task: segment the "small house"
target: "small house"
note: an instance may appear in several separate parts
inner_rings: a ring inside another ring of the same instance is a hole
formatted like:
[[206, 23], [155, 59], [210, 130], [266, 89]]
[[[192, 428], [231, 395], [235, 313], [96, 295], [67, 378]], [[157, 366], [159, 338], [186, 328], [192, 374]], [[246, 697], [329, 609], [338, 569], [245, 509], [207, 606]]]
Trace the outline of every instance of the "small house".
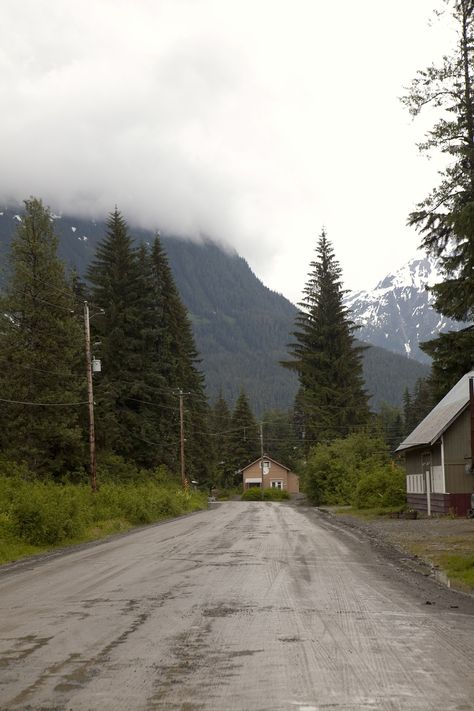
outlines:
[[274, 488], [287, 490], [289, 494], [299, 493], [299, 477], [287, 467], [268, 456], [264, 455], [263, 457], [256, 460], [242, 469], [243, 485], [244, 490], [253, 487], [262, 487], [262, 475], [263, 477], [263, 489]]
[[442, 514], [453, 513], [459, 516], [465, 516], [470, 507], [471, 496], [474, 491], [474, 395], [474, 369], [461, 378], [458, 382], [399, 446], [396, 451], [404, 455], [406, 474], [408, 504], [416, 510]]

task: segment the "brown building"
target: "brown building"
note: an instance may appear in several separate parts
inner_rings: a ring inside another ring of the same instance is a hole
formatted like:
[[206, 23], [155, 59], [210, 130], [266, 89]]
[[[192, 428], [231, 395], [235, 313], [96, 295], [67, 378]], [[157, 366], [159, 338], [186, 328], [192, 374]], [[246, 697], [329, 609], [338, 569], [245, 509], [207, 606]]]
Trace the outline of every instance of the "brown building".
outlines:
[[432, 513], [453, 513], [459, 516], [465, 516], [470, 507], [471, 496], [474, 491], [474, 479], [473, 458], [474, 444], [471, 440], [471, 429], [474, 425], [474, 370], [462, 377], [458, 382], [401, 444], [396, 451], [404, 455], [406, 472], [408, 504], [415, 509]]
[[[268, 456], [264, 454], [263, 459], [263, 489], [271, 488], [286, 489], [290, 494], [299, 492], [299, 477], [287, 467]], [[244, 490], [253, 487], [260, 487], [262, 483], [262, 458], [259, 458], [241, 470], [243, 479], [243, 486]]]

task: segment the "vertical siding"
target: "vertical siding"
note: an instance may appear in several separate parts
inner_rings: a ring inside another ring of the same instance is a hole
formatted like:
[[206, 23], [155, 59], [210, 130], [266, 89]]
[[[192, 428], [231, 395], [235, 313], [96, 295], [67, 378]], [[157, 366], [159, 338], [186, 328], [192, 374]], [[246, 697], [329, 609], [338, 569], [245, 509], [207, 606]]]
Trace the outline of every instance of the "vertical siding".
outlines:
[[468, 409], [454, 422], [444, 434], [444, 453], [446, 476], [446, 491], [450, 493], [459, 493], [474, 492], [474, 475], [465, 472], [465, 466], [471, 462], [470, 435], [470, 413]]
[[417, 475], [422, 474], [421, 450], [415, 450], [406, 452], [405, 457], [405, 466], [407, 475]]

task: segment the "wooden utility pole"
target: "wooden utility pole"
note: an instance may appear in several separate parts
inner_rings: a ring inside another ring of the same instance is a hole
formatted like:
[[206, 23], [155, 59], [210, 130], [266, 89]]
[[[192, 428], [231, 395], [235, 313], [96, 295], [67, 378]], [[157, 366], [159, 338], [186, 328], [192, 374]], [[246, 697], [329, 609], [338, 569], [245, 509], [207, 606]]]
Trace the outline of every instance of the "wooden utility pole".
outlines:
[[180, 423], [180, 450], [181, 472], [182, 485], [184, 490], [187, 491], [188, 488], [188, 484], [185, 472], [185, 448], [184, 425], [184, 411], [183, 392], [180, 388], [179, 393], [179, 401]]
[[260, 442], [261, 464], [261, 495], [262, 501], [264, 498], [264, 466], [263, 459], [264, 455], [263, 438], [263, 424], [264, 423], [260, 422]]
[[89, 471], [91, 488], [93, 492], [97, 492], [96, 457], [95, 428], [94, 423], [94, 411], [93, 390], [92, 367], [91, 346], [90, 337], [90, 320], [88, 303], [84, 300], [84, 317], [85, 339], [86, 367], [88, 396], [89, 426], [89, 437], [90, 469]]

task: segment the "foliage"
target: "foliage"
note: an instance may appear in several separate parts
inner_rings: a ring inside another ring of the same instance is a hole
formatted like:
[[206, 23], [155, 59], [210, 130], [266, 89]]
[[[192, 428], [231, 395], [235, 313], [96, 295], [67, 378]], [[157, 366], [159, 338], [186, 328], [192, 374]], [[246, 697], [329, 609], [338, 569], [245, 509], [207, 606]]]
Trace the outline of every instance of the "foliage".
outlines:
[[295, 421], [294, 412], [290, 411], [283, 411], [273, 410], [265, 413], [263, 419], [263, 429], [264, 447], [267, 454], [277, 461], [293, 469], [295, 468], [302, 454], [300, 432]]
[[[438, 66], [433, 65], [418, 72], [403, 100], [413, 116], [417, 116], [425, 109], [434, 109], [439, 117], [427, 134], [425, 142], [420, 145], [421, 150], [429, 153], [435, 150], [445, 156], [447, 164], [441, 175], [441, 181], [409, 216], [409, 222], [422, 234], [422, 247], [439, 259], [439, 264], [444, 280], [432, 287], [435, 308], [442, 314], [460, 321], [472, 321], [474, 317], [474, 96], [473, 76], [474, 56], [474, 0], [447, 0], [446, 9], [452, 16], [457, 34], [456, 43], [450, 56], [444, 56]], [[445, 346], [455, 344], [465, 337], [452, 332], [438, 344], [431, 340], [423, 349], [433, 355], [435, 364], [434, 377], [436, 381], [440, 378], [437, 388], [444, 391], [447, 385], [442, 363], [437, 361], [448, 356], [451, 371], [459, 357], [457, 373], [464, 369], [466, 357], [459, 345], [450, 353]]]
[[404, 438], [404, 420], [400, 410], [385, 403], [381, 403], [380, 410], [375, 416], [375, 423], [376, 427], [380, 427], [381, 431], [384, 435], [385, 441], [390, 451], [393, 452]]
[[[263, 500], [278, 501], [291, 499], [290, 498], [288, 491], [282, 489], [272, 488], [264, 489], [263, 494]], [[245, 490], [241, 496], [241, 500], [246, 501], [262, 501], [262, 490], [258, 487], [251, 487]]]
[[465, 589], [474, 589], [474, 555], [452, 554], [446, 553], [440, 555], [438, 559], [439, 564], [446, 573], [449, 579]]
[[83, 344], [81, 325], [74, 313], [75, 301], [71, 285], [65, 276], [64, 267], [57, 255], [57, 241], [51, 214], [38, 199], [25, 200], [25, 212], [13, 238], [10, 251], [8, 281], [0, 306], [1, 319], [0, 338], [0, 386], [3, 400], [0, 418], [0, 448], [5, 457], [18, 462], [25, 461], [33, 472], [44, 476], [47, 471], [57, 477], [65, 470], [71, 470], [83, 464], [83, 447], [79, 416], [85, 396], [85, 379], [82, 374]]
[[284, 362], [285, 366], [296, 371], [300, 380], [301, 390], [298, 403], [303, 411], [306, 442], [328, 441], [348, 433], [354, 428], [367, 422], [369, 413], [366, 394], [363, 387], [361, 348], [355, 346], [353, 334], [354, 328], [344, 304], [340, 268], [331, 245], [323, 230], [316, 248], [317, 260], [310, 263], [311, 269], [296, 322], [297, 328], [293, 335], [297, 341], [289, 346], [294, 360]]
[[103, 363], [102, 374], [97, 388], [99, 445], [138, 466], [149, 468], [164, 464], [173, 470], [178, 470], [180, 431], [178, 394], [181, 389], [185, 394], [186, 469], [189, 477], [207, 477], [209, 457], [209, 445], [207, 431], [207, 404], [204, 393], [203, 377], [196, 367], [197, 356], [189, 320], [174, 283], [167, 260], [158, 237], [148, 246], [135, 247], [126, 223], [117, 209], [108, 217], [106, 237], [98, 246], [96, 255], [88, 271], [94, 303], [105, 312], [97, 321], [95, 329], [100, 340]]
[[432, 359], [432, 373], [430, 380], [433, 391], [434, 400], [439, 402], [460, 379], [463, 375], [472, 369], [474, 361], [474, 327], [470, 326], [457, 332], [440, 333], [437, 338], [423, 343], [421, 347]]
[[370, 434], [366, 432], [358, 432], [343, 438], [336, 439], [329, 443], [321, 443], [311, 448], [305, 465], [302, 472], [303, 476], [302, 487], [312, 504], [316, 505], [329, 504], [327, 505], [348, 504], [353, 502], [355, 490], [360, 479], [365, 475], [386, 471], [395, 475], [395, 471], [389, 456], [387, 446], [381, 434]]
[[213, 485], [220, 487], [224, 487], [228, 484], [232, 484], [234, 479], [232, 465], [230, 458], [231, 413], [228, 405], [221, 391], [210, 413], [210, 427], [212, 431], [214, 470]]
[[235, 473], [257, 459], [260, 455], [259, 432], [258, 427], [250, 406], [248, 398], [243, 389], [240, 394], [231, 417], [231, 429], [229, 437], [229, 462], [231, 470], [235, 477], [240, 478], [240, 474], [236, 475]]
[[352, 500], [353, 505], [357, 508], [394, 507], [403, 506], [406, 501], [406, 479], [405, 472], [394, 465], [390, 467], [383, 465], [373, 468], [367, 473], [361, 475], [356, 485], [355, 491]]
[[416, 426], [429, 414], [436, 402], [434, 397], [432, 381], [430, 378], [421, 378], [416, 383], [413, 392], [405, 391], [404, 396], [403, 416], [404, 424], [404, 432], [405, 436], [411, 433]]
[[171, 484], [158, 484], [150, 480], [128, 484], [104, 483], [96, 494], [92, 493], [87, 485], [59, 484], [49, 481], [25, 481], [16, 477], [6, 478], [0, 477], [0, 509], [3, 513], [0, 522], [0, 538], [15, 541], [22, 541], [31, 545], [55, 545], [68, 540], [83, 537], [88, 527], [102, 521], [119, 519], [131, 525], [145, 524], [168, 517], [205, 507], [205, 496], [195, 492], [187, 493]]

